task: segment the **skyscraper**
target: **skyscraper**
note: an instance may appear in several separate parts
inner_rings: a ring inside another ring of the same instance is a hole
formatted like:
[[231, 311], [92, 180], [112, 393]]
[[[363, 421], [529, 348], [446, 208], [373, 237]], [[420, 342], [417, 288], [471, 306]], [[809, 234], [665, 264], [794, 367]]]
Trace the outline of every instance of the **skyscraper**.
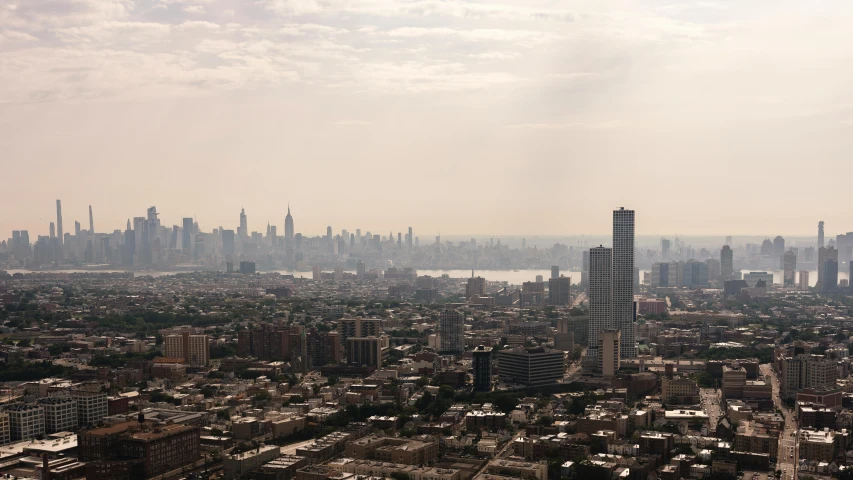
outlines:
[[824, 247], [824, 221], [819, 221], [818, 226], [818, 248], [820, 248]]
[[797, 256], [794, 251], [789, 249], [784, 255], [783, 260], [783, 267], [784, 271], [783, 276], [783, 285], [789, 287], [795, 286], [795, 273], [797, 260]]
[[612, 302], [613, 328], [621, 331], [620, 358], [636, 358], [635, 332], [634, 277], [635, 211], [621, 208], [613, 211], [612, 274]]
[[476, 391], [487, 391], [491, 390], [491, 380], [492, 370], [491, 366], [492, 360], [492, 348], [480, 345], [473, 350], [473, 360], [472, 364], [474, 389]]
[[551, 269], [551, 274], [550, 278], [553, 279], [559, 278], [559, 266], [552, 266]]
[[54, 222], [50, 222], [49, 227], [49, 234], [51, 239], [56, 239], [55, 224]]
[[721, 275], [723, 280], [727, 280], [732, 279], [733, 273], [733, 253], [731, 247], [728, 245], [724, 245], [721, 250], [721, 255], [720, 259], [721, 263]]
[[94, 234], [95, 233], [93, 223], [93, 216], [92, 207], [93, 206], [89, 205], [89, 230], [90, 234]]
[[407, 242], [408, 242], [407, 246], [411, 249], [413, 245], [413, 231], [412, 227], [408, 227], [408, 235]]
[[665, 238], [661, 238], [660, 242], [661, 244], [661, 258], [665, 260], [669, 258], [671, 245], [671, 241], [670, 240]]
[[191, 250], [192, 240], [191, 242], [194, 226], [193, 218], [188, 217], [183, 218], [182, 235], [182, 246], [181, 251], [185, 254], [190, 254]]
[[608, 327], [610, 321], [611, 299], [612, 301], [611, 290], [612, 252], [610, 248], [600, 246], [589, 249], [589, 309], [588, 346], [589, 355], [597, 358], [599, 345], [598, 338], [599, 334]]
[[61, 200], [56, 200], [57, 220], [56, 224], [57, 228], [57, 237], [59, 240], [59, 244], [62, 245], [64, 240], [63, 239], [63, 230], [62, 217], [61, 204]]
[[464, 316], [459, 310], [454, 310], [446, 309], [441, 312], [439, 320], [439, 331], [440, 337], [441, 353], [446, 354], [460, 355], [464, 350]]
[[830, 246], [831, 247], [821, 247], [818, 252], [818, 277], [816, 287], [819, 291], [826, 291], [824, 288], [825, 272], [825, 268], [828, 260], [833, 260], [836, 265], [836, 278], [837, 276], [837, 272], [838, 252], [835, 248]]
[[288, 209], [287, 214], [285, 220], [285, 243], [286, 247], [292, 247], [293, 240], [294, 234], [294, 224], [289, 205], [288, 203]]
[[245, 213], [245, 209], [241, 207], [240, 220], [240, 224], [238, 234], [240, 237], [244, 237], [248, 236], [247, 217]]

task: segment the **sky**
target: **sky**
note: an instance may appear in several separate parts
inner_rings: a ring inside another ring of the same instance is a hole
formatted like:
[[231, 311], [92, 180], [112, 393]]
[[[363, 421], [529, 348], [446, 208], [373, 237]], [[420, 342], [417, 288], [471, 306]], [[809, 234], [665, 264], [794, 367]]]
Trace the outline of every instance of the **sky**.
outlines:
[[10, 237], [13, 229], [29, 229], [31, 237], [47, 233], [57, 198], [62, 199], [66, 232], [77, 219], [87, 228], [88, 205], [93, 205], [96, 231], [112, 231], [155, 204], [165, 225], [179, 224], [182, 217], [195, 216], [203, 230], [237, 227], [241, 206], [247, 210], [250, 230], [265, 231], [267, 221], [282, 230], [288, 202], [302, 234], [324, 234], [326, 227], [398, 232], [409, 226], [428, 238], [435, 234], [508, 235], [609, 233], [612, 209], [622, 206], [637, 210], [637, 233], [815, 235], [817, 220], [826, 220], [827, 236], [853, 229], [848, 206], [853, 118], [853, 1], [787, 0], [559, 0], [4, 0], [0, 10], [0, 238]]

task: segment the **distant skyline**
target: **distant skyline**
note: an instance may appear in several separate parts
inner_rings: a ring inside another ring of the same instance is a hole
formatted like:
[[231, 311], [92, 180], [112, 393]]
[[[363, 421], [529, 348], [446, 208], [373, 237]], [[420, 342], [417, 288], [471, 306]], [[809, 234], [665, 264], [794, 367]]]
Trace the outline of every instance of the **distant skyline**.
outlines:
[[853, 150], [853, 93], [849, 88], [853, 50], [853, 2], [678, 0], [611, 1], [493, 0], [470, 1], [426, 0], [9, 0], [0, 5], [0, 135], [2, 192], [0, 239], [17, 228], [44, 235], [55, 216], [54, 200], [62, 198], [66, 232], [76, 219], [86, 226], [90, 203], [98, 230], [123, 229], [127, 219], [156, 204], [165, 225], [179, 224], [183, 216], [197, 217], [203, 228], [236, 227], [241, 205], [247, 209], [250, 229], [264, 232], [267, 220], [282, 228], [289, 200], [299, 233], [322, 234], [327, 226], [384, 233], [413, 227], [422, 240], [436, 235], [607, 235], [610, 210], [624, 206], [637, 211], [637, 236], [677, 231], [684, 235], [816, 235], [818, 220], [825, 220], [827, 237], [853, 229], [847, 204], [849, 151]]

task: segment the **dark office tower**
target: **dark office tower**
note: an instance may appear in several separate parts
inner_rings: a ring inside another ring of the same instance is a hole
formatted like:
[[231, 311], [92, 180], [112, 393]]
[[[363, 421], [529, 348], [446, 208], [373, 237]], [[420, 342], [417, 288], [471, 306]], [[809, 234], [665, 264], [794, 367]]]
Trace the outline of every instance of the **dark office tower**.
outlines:
[[459, 310], [448, 310], [441, 311], [439, 322], [440, 348], [440, 353], [445, 354], [460, 355], [464, 350], [464, 316]]
[[124, 234], [125, 238], [124, 239], [124, 264], [127, 266], [134, 266], [135, 249], [136, 241], [135, 233], [130, 229], [129, 220], [128, 222], [128, 227]]
[[287, 214], [285, 220], [285, 241], [287, 247], [291, 247], [294, 239], [294, 224], [289, 205], [288, 203], [288, 209]]
[[670, 240], [665, 238], [661, 238], [660, 242], [661, 244], [661, 258], [664, 259], [668, 259], [670, 255], [671, 242]]
[[332, 239], [333, 235], [331, 226], [327, 226], [327, 231], [326, 236], [328, 239]]
[[795, 277], [797, 260], [797, 255], [793, 250], [789, 249], [783, 256], [783, 285], [790, 287], [794, 286]]
[[413, 231], [412, 227], [409, 227], [408, 230], [408, 240], [407, 238], [409, 248], [412, 248], [413, 244]]
[[[835, 248], [830, 246], [831, 247], [821, 247], [818, 252], [818, 278], [816, 288], [820, 291], [826, 291], [823, 284], [830, 283], [825, 279], [826, 271], [826, 266], [828, 261], [831, 260], [837, 265], [838, 261], [838, 252]], [[837, 266], [836, 267], [836, 285], [837, 283]]]
[[81, 225], [79, 221], [75, 221], [75, 236], [79, 236], [81, 231]]
[[613, 328], [621, 331], [620, 353], [619, 358], [633, 358], [637, 357], [634, 294], [634, 257], [635, 235], [635, 211], [621, 208], [613, 211], [613, 235], [612, 248], [613, 252], [612, 295], [612, 302]]
[[191, 242], [192, 234], [194, 230], [194, 223], [192, 218], [186, 217], [184, 219], [183, 217], [182, 235], [181, 251], [186, 254], [190, 254], [191, 250]]
[[492, 347], [487, 347], [480, 345], [473, 350], [473, 359], [472, 363], [474, 391], [491, 391], [492, 361]]
[[222, 230], [223, 254], [227, 256], [234, 255], [235, 251], [235, 234], [234, 230]]
[[64, 240], [63, 229], [62, 217], [61, 204], [61, 200], [56, 200], [57, 220], [56, 224], [57, 226], [57, 237], [59, 240], [59, 244], [62, 245]]
[[608, 328], [611, 322], [611, 311], [612, 297], [611, 292], [612, 284], [611, 280], [612, 270], [612, 249], [599, 246], [589, 250], [589, 292], [588, 296], [589, 306], [588, 344], [590, 356], [598, 357], [598, 338], [600, 333]]
[[552, 266], [551, 269], [551, 279], [555, 279], [559, 278], [559, 266]]
[[559, 305], [566, 306], [571, 304], [571, 295], [570, 291], [571, 279], [570, 277], [549, 278], [549, 286], [548, 303], [551, 305]]
[[824, 247], [824, 221], [819, 221], [818, 226], [818, 248], [820, 248]]
[[721, 250], [720, 258], [721, 266], [721, 275], [723, 280], [727, 280], [732, 279], [733, 273], [733, 253], [731, 247], [728, 245], [724, 245]]
[[49, 227], [50, 237], [51, 239], [55, 239], [56, 237], [55, 226], [54, 222], [50, 222]]
[[822, 287], [822, 292], [831, 292], [836, 290], [838, 285], [838, 261], [829, 257], [824, 264], [824, 271]]

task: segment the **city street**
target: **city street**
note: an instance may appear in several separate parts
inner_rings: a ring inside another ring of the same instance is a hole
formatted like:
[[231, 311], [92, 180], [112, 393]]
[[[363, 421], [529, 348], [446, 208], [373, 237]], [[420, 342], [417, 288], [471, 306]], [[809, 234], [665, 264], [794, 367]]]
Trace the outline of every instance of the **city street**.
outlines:
[[771, 381], [774, 404], [777, 409], [783, 412], [785, 419], [785, 428], [780, 438], [778, 450], [777, 469], [782, 471], [781, 480], [796, 480], [797, 476], [796, 467], [796, 461], [798, 457], [797, 431], [797, 424], [793, 412], [789, 411], [781, 401], [778, 380], [770, 364], [764, 364], [760, 366], [761, 374]]
[[721, 391], [713, 388], [700, 388], [700, 399], [702, 410], [709, 415], [709, 424], [711, 429], [716, 428], [717, 422], [724, 414], [721, 405]]

